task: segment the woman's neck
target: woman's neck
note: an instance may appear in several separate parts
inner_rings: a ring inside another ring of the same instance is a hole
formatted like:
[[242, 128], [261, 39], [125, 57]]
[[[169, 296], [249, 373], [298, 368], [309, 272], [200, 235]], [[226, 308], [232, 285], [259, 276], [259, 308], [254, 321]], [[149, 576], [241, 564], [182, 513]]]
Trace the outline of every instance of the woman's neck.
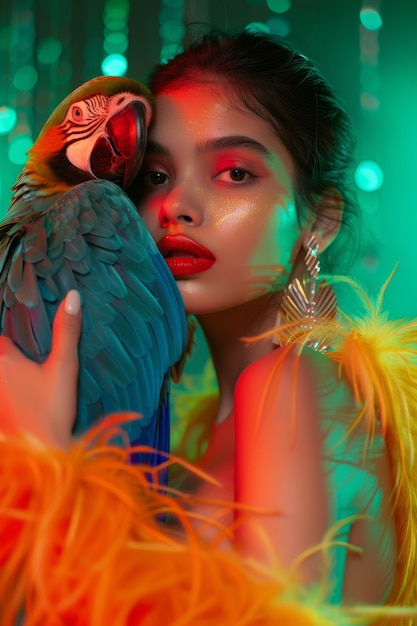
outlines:
[[233, 406], [233, 399], [234, 389], [238, 378], [244, 369], [258, 359], [275, 349], [271, 338], [264, 339], [249, 346], [242, 341], [242, 337], [252, 337], [271, 329], [276, 324], [277, 306], [277, 299], [267, 296], [224, 311], [196, 316], [205, 335], [212, 358], [218, 381], [220, 397], [220, 404], [217, 419], [217, 424], [221, 422], [231, 414]]

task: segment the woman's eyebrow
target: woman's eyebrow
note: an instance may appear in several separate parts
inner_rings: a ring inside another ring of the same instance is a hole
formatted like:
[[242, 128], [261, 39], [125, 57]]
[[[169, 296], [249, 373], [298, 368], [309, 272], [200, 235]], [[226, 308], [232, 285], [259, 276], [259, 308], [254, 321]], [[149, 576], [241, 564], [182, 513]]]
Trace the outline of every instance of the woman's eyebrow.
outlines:
[[160, 155], [165, 156], [169, 154], [169, 151], [166, 147], [159, 143], [150, 139], [148, 139], [146, 145], [146, 153], [148, 153], [154, 155]]
[[201, 153], [220, 150], [230, 148], [234, 148], [238, 147], [251, 149], [265, 156], [271, 155], [271, 151], [266, 148], [263, 144], [249, 137], [242, 135], [233, 135], [210, 139], [198, 143], [196, 149], [197, 153]]
[[[208, 139], [197, 143], [196, 150], [197, 154], [217, 151], [229, 148], [247, 148], [255, 151], [264, 156], [269, 156], [272, 154], [270, 150], [266, 148], [263, 144], [249, 137], [242, 135], [232, 135], [216, 138]], [[163, 156], [168, 156], [170, 152], [167, 147], [153, 140], [148, 139], [146, 147], [146, 153], [149, 154]]]

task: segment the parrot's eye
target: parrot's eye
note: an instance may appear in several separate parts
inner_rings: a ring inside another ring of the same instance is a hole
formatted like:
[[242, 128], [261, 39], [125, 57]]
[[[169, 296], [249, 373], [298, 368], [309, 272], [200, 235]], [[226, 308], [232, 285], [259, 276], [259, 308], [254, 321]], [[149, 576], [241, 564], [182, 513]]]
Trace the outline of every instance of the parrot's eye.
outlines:
[[74, 106], [72, 109], [71, 114], [72, 119], [75, 121], [81, 121], [83, 118], [83, 113], [82, 109], [78, 106]]

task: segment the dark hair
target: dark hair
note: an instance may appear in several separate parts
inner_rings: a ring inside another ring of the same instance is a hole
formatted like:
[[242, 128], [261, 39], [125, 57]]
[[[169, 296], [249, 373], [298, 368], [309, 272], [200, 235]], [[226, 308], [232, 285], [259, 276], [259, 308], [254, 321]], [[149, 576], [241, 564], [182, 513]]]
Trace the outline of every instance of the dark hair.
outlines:
[[[192, 36], [185, 44], [184, 50], [167, 63], [162, 63], [155, 68], [149, 80], [149, 86], [154, 96], [172, 86], [176, 87], [193, 82], [214, 82], [221, 87], [226, 87], [228, 98], [238, 105], [243, 106], [268, 122], [282, 141], [293, 158], [296, 168], [296, 206], [299, 218], [309, 213], [317, 213], [317, 208], [324, 194], [333, 188], [337, 190], [344, 202], [341, 231], [335, 241], [328, 249], [327, 259], [322, 259], [323, 270], [335, 269], [335, 260], [346, 259], [346, 252], [352, 252], [358, 229], [358, 211], [348, 184], [348, 172], [352, 159], [354, 144], [349, 117], [332, 89], [311, 61], [291, 47], [288, 43], [268, 35], [246, 31], [231, 35], [215, 30], [197, 37]], [[345, 246], [343, 234], [349, 235], [349, 244]], [[340, 211], [335, 211], [335, 219], [340, 220]]]

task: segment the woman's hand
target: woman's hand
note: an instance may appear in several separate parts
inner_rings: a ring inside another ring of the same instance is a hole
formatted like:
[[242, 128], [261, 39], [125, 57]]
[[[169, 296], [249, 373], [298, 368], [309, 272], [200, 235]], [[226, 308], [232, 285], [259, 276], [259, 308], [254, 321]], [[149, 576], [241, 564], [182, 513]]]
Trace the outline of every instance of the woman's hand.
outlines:
[[21, 430], [29, 431], [50, 445], [66, 448], [70, 445], [72, 427], [75, 421], [77, 400], [78, 362], [77, 350], [81, 329], [81, 305], [79, 292], [71, 290], [58, 308], [53, 325], [53, 335], [51, 352], [46, 361], [39, 364], [27, 358], [13, 343], [9, 338], [0, 335], [0, 430], [8, 434]]

